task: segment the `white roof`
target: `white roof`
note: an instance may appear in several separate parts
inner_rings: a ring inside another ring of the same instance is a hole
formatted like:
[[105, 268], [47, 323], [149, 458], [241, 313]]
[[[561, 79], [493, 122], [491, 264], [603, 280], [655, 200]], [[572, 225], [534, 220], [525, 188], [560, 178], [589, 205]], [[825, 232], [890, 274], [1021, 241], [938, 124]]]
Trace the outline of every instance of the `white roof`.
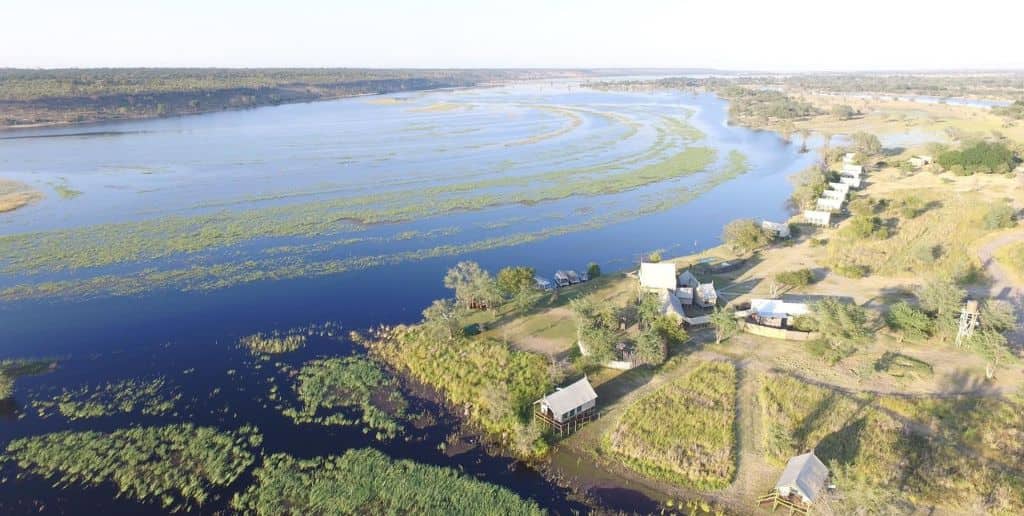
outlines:
[[761, 224], [762, 229], [769, 231], [773, 231], [784, 237], [790, 235], [790, 229], [788, 223], [778, 223], [770, 221], [764, 220]]
[[824, 197], [817, 199], [816, 207], [818, 210], [825, 211], [836, 211], [842, 208], [843, 199], [834, 199]]
[[562, 279], [568, 279], [568, 275], [567, 275], [566, 271], [559, 270], [555, 272], [555, 278]]
[[781, 317], [803, 315], [810, 313], [810, 310], [807, 304], [799, 303], [786, 302], [780, 299], [751, 299], [751, 311], [765, 317]]
[[849, 174], [853, 175], [858, 176], [863, 172], [863, 167], [860, 165], [856, 165], [848, 163], [844, 163], [841, 173], [844, 174]]
[[674, 291], [665, 290], [658, 296], [661, 302], [660, 311], [663, 315], [676, 319], [677, 321], [681, 321], [685, 316], [680, 300], [677, 296]]
[[664, 262], [662, 263], [641, 263], [639, 275], [641, 286], [646, 288], [663, 289], [669, 289], [674, 290], [677, 286], [676, 265], [672, 262]]
[[791, 458], [788, 462], [776, 485], [776, 490], [787, 488], [796, 492], [809, 501], [814, 502], [825, 488], [829, 473], [827, 468], [812, 452]]
[[834, 190], [844, 192], [848, 192], [850, 187], [846, 184], [841, 182], [829, 182], [828, 185]]
[[829, 224], [831, 214], [826, 211], [806, 210], [803, 212], [803, 216], [806, 221], [817, 224]]
[[564, 414], [591, 401], [596, 400], [597, 395], [593, 388], [586, 377], [585, 377], [541, 399], [549, 408], [553, 412], [557, 414]]
[[859, 188], [861, 185], [861, 178], [857, 177], [844, 176], [840, 178], [840, 183], [849, 185], [854, 188]]
[[822, 198], [833, 199], [838, 199], [843, 200], [846, 196], [846, 192], [835, 190], [824, 190], [822, 193]]

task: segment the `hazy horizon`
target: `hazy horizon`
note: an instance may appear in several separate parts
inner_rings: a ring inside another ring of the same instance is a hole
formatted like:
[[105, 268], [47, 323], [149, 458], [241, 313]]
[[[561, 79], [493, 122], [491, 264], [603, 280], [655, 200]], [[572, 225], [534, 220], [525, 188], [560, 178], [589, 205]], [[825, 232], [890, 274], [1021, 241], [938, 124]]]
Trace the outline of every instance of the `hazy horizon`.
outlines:
[[870, 0], [843, 7], [801, 0], [783, 6], [759, 2], [719, 4], [654, 0], [633, 3], [529, 0], [513, 4], [486, 4], [457, 0], [427, 4], [404, 0], [371, 4], [311, 0], [289, 4], [229, 1], [214, 3], [187, 0], [139, 4], [122, 0], [102, 0], [86, 3], [59, 0], [45, 3], [19, 3], [5, 8], [10, 23], [0, 34], [0, 68], [95, 68], [99, 67], [204, 68], [408, 68], [711, 69], [730, 72], [845, 72], [1004, 71], [1024, 69], [1024, 56], [1017, 52], [1016, 27], [1024, 6], [987, 0], [972, 2], [970, 9], [952, 10], [921, 1], [893, 2]]

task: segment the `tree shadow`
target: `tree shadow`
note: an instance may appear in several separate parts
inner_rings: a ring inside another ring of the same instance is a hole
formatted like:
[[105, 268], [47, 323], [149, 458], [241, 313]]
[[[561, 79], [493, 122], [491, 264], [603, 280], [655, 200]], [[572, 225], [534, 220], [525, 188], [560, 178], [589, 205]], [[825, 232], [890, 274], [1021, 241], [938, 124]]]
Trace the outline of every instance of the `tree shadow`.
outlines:
[[860, 417], [842, 428], [825, 436], [815, 448], [815, 453], [824, 463], [828, 464], [834, 461], [844, 466], [852, 464], [860, 454], [861, 448], [861, 435], [867, 425], [866, 418]]

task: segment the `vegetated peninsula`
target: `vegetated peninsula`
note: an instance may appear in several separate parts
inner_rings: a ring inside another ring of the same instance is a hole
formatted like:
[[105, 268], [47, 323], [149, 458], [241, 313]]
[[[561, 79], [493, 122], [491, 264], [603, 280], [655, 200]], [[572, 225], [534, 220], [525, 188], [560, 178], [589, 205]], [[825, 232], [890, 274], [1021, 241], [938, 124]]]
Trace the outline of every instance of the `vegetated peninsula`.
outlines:
[[361, 95], [482, 85], [499, 81], [586, 76], [592, 72], [581, 70], [455, 70], [311, 69], [294, 69], [133, 68], [129, 69], [56, 69], [52, 70], [0, 69], [0, 128], [66, 124], [182, 115], [296, 102], [305, 102]]

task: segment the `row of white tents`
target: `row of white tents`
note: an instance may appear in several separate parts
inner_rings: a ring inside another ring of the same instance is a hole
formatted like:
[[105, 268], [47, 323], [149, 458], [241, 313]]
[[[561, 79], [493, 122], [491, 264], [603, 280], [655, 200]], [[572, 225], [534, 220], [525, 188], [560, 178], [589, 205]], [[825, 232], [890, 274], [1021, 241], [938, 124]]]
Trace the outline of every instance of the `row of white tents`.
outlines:
[[860, 188], [862, 184], [863, 166], [855, 163], [855, 154], [847, 153], [844, 157], [843, 165], [839, 173], [840, 177], [838, 182], [829, 182], [828, 187], [817, 200], [815, 210], [805, 210], [803, 214], [804, 221], [811, 224], [822, 226], [828, 226], [831, 222], [831, 214], [842, 210], [843, 205], [847, 199], [850, 189]]

